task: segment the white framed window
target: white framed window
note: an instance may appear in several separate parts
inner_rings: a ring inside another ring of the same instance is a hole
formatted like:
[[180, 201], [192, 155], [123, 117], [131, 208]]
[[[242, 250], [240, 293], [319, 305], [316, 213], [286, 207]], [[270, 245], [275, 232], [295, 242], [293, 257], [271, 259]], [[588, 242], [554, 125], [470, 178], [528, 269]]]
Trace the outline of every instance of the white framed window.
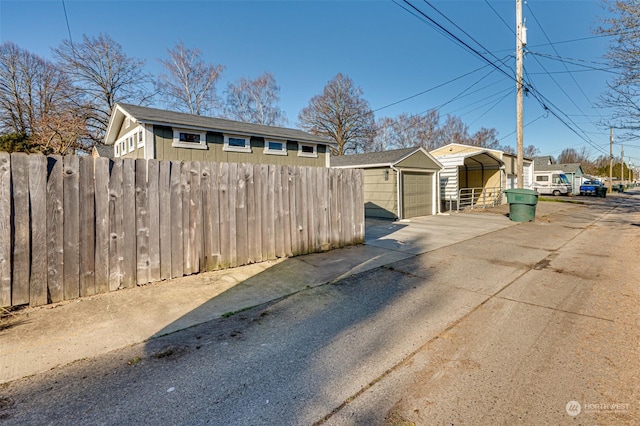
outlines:
[[298, 143], [298, 156], [301, 157], [310, 157], [317, 158], [317, 146], [316, 144], [304, 143]]
[[287, 145], [286, 141], [265, 139], [265, 143], [264, 152], [265, 154], [274, 155], [280, 155], [287, 156]]
[[172, 146], [177, 147], [195, 149], [208, 149], [206, 142], [206, 133], [202, 133], [197, 131], [184, 129], [173, 129], [173, 141]]
[[126, 117], [125, 120], [125, 129], [129, 129], [130, 125], [131, 125], [131, 121], [130, 117]]
[[139, 130], [137, 134], [137, 143], [138, 147], [140, 147], [144, 146], [144, 136], [143, 138], [144, 132], [141, 130]]
[[117, 142], [114, 146], [114, 155], [115, 157], [119, 157], [120, 153], [120, 144], [118, 143]]
[[128, 139], [129, 152], [131, 152], [135, 149], [135, 145], [133, 136], [130, 136], [126, 139]]
[[226, 151], [245, 152], [250, 153], [252, 152], [250, 144], [250, 137], [246, 136], [228, 135], [224, 134], [224, 143], [223, 150]]

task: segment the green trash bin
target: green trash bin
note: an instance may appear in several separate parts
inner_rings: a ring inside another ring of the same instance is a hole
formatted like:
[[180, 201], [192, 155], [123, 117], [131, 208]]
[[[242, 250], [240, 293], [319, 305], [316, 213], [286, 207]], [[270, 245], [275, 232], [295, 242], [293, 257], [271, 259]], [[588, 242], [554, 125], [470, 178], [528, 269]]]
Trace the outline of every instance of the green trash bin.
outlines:
[[535, 217], [536, 206], [538, 201], [538, 191], [527, 189], [510, 189], [505, 191], [509, 205], [509, 216], [510, 220], [518, 222], [527, 222], [534, 221]]

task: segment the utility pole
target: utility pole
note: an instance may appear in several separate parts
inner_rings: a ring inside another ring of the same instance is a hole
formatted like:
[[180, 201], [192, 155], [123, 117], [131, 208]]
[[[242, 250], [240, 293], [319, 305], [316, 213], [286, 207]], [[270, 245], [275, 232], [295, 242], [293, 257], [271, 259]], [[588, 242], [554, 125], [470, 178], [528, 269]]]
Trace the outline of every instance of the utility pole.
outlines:
[[526, 32], [522, 20], [522, 0], [516, 0], [516, 86], [517, 90], [516, 95], [516, 131], [517, 153], [517, 185], [521, 190], [524, 186], [524, 168], [523, 164], [524, 160], [523, 135], [523, 47], [526, 43]]
[[620, 179], [623, 180], [624, 178], [624, 148], [622, 144], [621, 145], [621, 168]]
[[612, 171], [613, 165], [613, 140], [614, 142], [613, 133], [613, 129], [611, 126], [610, 131], [610, 162], [609, 173], [608, 190], [611, 195], [612, 191], [612, 185], [613, 175]]

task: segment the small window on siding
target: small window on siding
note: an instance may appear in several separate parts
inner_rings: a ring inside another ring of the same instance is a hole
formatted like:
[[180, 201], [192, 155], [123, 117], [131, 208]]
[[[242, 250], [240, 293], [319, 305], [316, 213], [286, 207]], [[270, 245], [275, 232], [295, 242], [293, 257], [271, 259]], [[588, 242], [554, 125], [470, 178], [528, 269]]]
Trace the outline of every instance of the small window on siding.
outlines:
[[299, 143], [298, 156], [303, 157], [317, 157], [317, 145], [315, 144], [303, 143]]
[[206, 133], [202, 133], [183, 129], [174, 129], [173, 141], [172, 146], [175, 147], [195, 149], [208, 149], [206, 142]]
[[245, 152], [249, 153], [253, 151], [251, 151], [250, 141], [250, 137], [244, 136], [224, 135], [224, 143], [223, 150], [226, 151]]
[[134, 150], [135, 149], [134, 140], [132, 136], [131, 135], [128, 139], [129, 151], [130, 152]]
[[138, 136], [138, 147], [140, 147], [144, 145], [143, 135], [143, 131], [141, 129], [138, 133], [137, 138]]
[[272, 155], [287, 155], [287, 145], [285, 141], [265, 140], [265, 144], [264, 153]]

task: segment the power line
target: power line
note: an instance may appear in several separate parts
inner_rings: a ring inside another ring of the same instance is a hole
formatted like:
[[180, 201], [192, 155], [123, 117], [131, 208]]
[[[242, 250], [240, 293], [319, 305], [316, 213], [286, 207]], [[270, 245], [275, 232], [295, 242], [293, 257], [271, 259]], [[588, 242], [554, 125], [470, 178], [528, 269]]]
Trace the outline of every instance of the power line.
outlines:
[[[407, 0], [403, 0], [405, 4], [411, 7], [414, 11], [427, 20], [429, 24], [446, 37], [453, 40], [458, 44], [499, 71], [515, 81], [515, 77], [506, 72], [505, 70], [494, 63], [483, 55], [476, 49], [469, 45], [425, 13], [412, 4]], [[406, 8], [393, 0], [395, 4], [396, 4], [408, 11]], [[414, 12], [409, 12], [416, 16]]]
[[566, 58], [559, 56], [555, 56], [543, 53], [527, 50], [527, 53], [530, 55], [537, 56], [569, 64], [578, 66], [592, 70], [607, 72], [616, 74], [620, 73], [611, 70], [616, 69], [611, 67], [609, 68], [597, 68], [592, 66], [584, 65], [582, 63], [589, 63], [597, 65], [606, 66], [610, 65], [605, 63], [594, 61], [590, 61], [574, 58]]
[[[426, 4], [434, 10], [441, 16], [459, 30], [470, 39], [477, 45], [483, 49], [497, 61], [502, 63], [502, 65], [507, 65], [502, 61], [473, 37], [444, 14], [432, 4], [427, 0], [423, 0]], [[462, 42], [463, 41], [456, 37], [456, 39]], [[481, 53], [474, 50], [477, 54]], [[483, 55], [482, 58], [487, 60]], [[494, 66], [496, 65], [492, 63]]]
[[[507, 72], [501, 67], [495, 64], [480, 52], [461, 39], [431, 17], [425, 12], [413, 5], [407, 0], [403, 0], [413, 11], [408, 9], [394, 0], [395, 5], [396, 4], [430, 26], [443, 35], [469, 51], [477, 57], [490, 64], [499, 71], [515, 82], [516, 80], [515, 76]], [[539, 102], [543, 109], [554, 116], [566, 127], [587, 143], [591, 144], [599, 150], [601, 150], [585, 135], [580, 133], [575, 129], [583, 130], [568, 117], [564, 120], [559, 114], [565, 114], [545, 97], [530, 82], [525, 84], [525, 89]], [[449, 21], [453, 23], [452, 21], [425, 0], [425, 2]], [[454, 23], [454, 25], [468, 36], [469, 35]], [[482, 45], [469, 36], [477, 44], [486, 50]]]
[[[560, 56], [559, 52], [555, 46], [551, 41], [543, 27], [537, 18], [531, 7], [526, 3], [528, 9], [546, 39], [550, 44], [552, 48], [556, 55]], [[577, 81], [571, 72], [569, 75], [576, 86], [582, 94], [592, 108], [594, 108], [593, 104]], [[576, 106], [580, 112], [584, 114], [580, 107], [572, 101]], [[564, 62], [562, 63], [565, 68], [565, 70], [569, 71], [567, 66]], [[549, 76], [553, 79], [551, 75]]]
[[517, 37], [517, 35], [511, 25], [509, 25], [497, 11], [489, 2], [488, 0], [484, 0], [485, 2], [489, 7], [502, 22], [511, 32], [513, 35]]
[[450, 80], [430, 88], [422, 91], [415, 94], [402, 99], [391, 103], [373, 110], [373, 112], [376, 112], [398, 104], [414, 98], [447, 85], [463, 78], [474, 73], [487, 67], [489, 65], [485, 65], [481, 67]]
[[64, 0], [61, 0], [62, 4], [67, 28], [70, 42], [73, 53], [75, 57], [75, 52], [74, 45], [71, 33], [69, 21], [67, 12], [65, 2]]

